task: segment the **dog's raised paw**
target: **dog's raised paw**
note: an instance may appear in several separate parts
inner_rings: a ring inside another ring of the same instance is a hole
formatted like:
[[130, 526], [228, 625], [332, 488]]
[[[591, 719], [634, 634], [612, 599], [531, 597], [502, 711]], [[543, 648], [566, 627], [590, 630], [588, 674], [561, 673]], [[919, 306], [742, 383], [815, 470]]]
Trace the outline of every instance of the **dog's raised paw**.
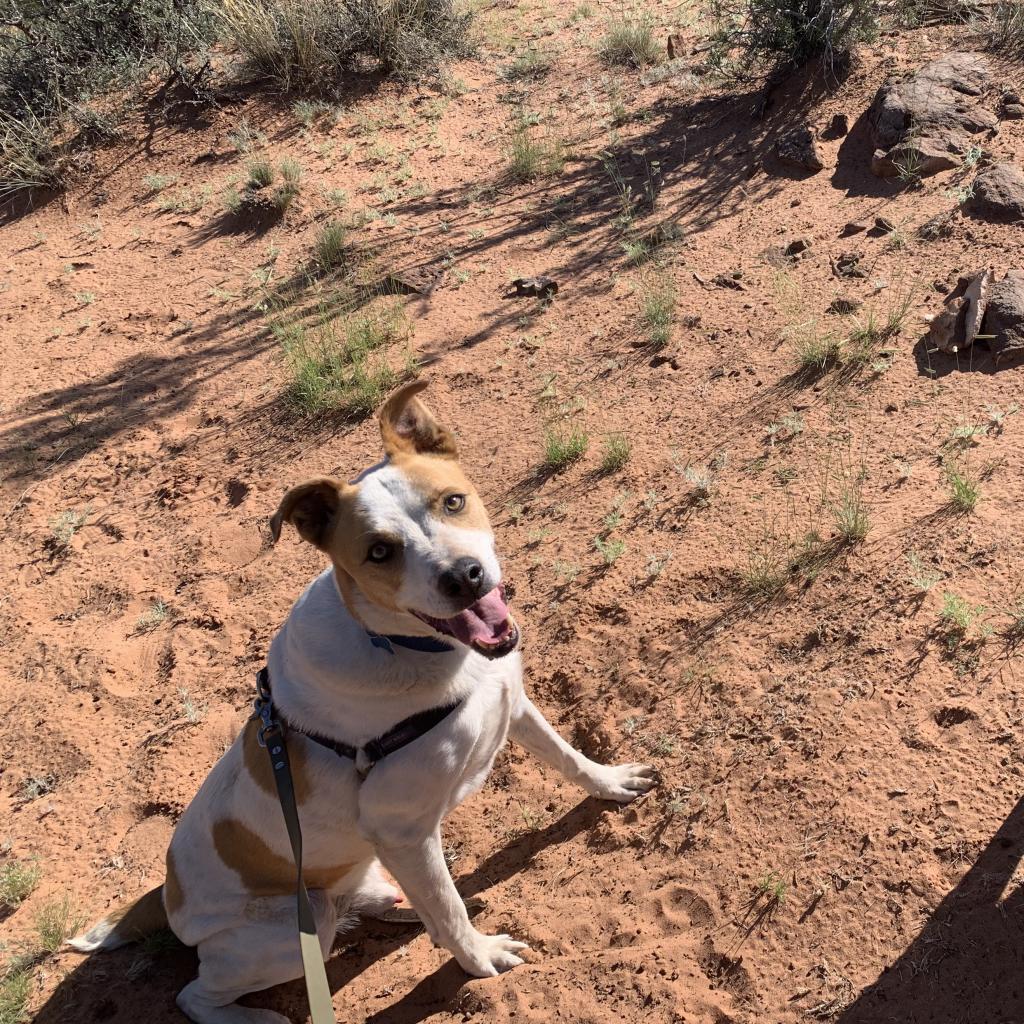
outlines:
[[620, 803], [627, 803], [647, 792], [656, 785], [658, 776], [655, 769], [648, 765], [631, 763], [617, 766], [603, 766], [591, 779], [585, 780], [584, 787], [591, 795], [601, 799], [613, 800]]
[[514, 939], [506, 934], [490, 936], [478, 932], [471, 946], [458, 958], [461, 967], [474, 977], [493, 977], [523, 963], [523, 959], [516, 954], [529, 948], [528, 944]]

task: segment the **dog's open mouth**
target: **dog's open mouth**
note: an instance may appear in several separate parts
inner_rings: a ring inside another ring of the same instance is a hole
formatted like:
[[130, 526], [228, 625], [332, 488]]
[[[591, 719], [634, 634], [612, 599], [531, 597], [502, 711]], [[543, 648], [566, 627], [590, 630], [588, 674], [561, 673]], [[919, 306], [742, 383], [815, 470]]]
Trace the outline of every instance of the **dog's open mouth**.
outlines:
[[435, 618], [413, 611], [416, 616], [437, 631], [450, 636], [490, 658], [501, 657], [513, 650], [519, 642], [519, 632], [510, 614], [505, 598], [504, 584], [500, 585], [456, 615], [449, 618]]

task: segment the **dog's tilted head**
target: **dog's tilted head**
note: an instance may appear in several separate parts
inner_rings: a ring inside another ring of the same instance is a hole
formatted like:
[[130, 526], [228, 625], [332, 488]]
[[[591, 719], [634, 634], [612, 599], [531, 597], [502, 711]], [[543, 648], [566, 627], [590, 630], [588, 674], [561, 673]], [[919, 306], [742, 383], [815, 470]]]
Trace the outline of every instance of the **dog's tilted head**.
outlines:
[[324, 478], [310, 481], [288, 491], [270, 525], [276, 542], [283, 522], [291, 522], [303, 538], [330, 556], [348, 608], [356, 613], [362, 599], [393, 614], [411, 615], [435, 632], [449, 636], [487, 656], [500, 657], [515, 649], [520, 635], [507, 607], [491, 529], [481, 499], [460, 469], [453, 434], [438, 423], [416, 396], [427, 385], [424, 380], [405, 385], [386, 402], [380, 413], [380, 427], [387, 459], [349, 483]]

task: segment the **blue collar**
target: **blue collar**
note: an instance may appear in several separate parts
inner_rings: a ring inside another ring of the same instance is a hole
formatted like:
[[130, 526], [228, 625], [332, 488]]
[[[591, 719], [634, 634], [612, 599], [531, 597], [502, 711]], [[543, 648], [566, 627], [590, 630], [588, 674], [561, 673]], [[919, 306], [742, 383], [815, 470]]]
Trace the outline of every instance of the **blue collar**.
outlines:
[[374, 646], [384, 650], [391, 654], [395, 653], [392, 647], [397, 646], [423, 653], [447, 653], [454, 650], [453, 646], [441, 640], [430, 637], [391, 635], [381, 635], [367, 630], [367, 635]]

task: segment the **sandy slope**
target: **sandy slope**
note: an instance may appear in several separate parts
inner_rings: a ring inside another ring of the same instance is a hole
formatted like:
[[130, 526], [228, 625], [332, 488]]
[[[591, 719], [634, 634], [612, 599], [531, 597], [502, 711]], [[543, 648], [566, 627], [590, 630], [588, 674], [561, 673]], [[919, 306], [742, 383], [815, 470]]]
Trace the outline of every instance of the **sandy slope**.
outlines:
[[[1023, 417], [1010, 414], [969, 453], [975, 468], [991, 467], [974, 515], [950, 514], [941, 463], [952, 430], [1020, 400], [1022, 372], [921, 357], [918, 315], [939, 302], [931, 283], [983, 264], [1021, 266], [1020, 229], [961, 222], [950, 239], [921, 243], [913, 228], [951, 203], [949, 174], [908, 192], [871, 177], [862, 114], [888, 70], [912, 67], [948, 44], [938, 30], [882, 39], [835, 94], [806, 105], [814, 125], [848, 112], [852, 135], [823, 145], [830, 167], [810, 179], [789, 176], [772, 161], [771, 142], [805, 104], [795, 84], [757, 121], [753, 94], [718, 93], [685, 76], [645, 85], [636, 74], [608, 74], [591, 55], [600, 24], [532, 10], [514, 35], [555, 50], [552, 72], [535, 85], [501, 80], [503, 9], [488, 10], [483, 56], [455, 70], [466, 90], [388, 89], [353, 100], [335, 127], [302, 132], [287, 107], [239, 94], [196, 126], [140, 121], [69, 196], [0, 225], [4, 545], [0, 546], [2, 677], [0, 836], [14, 856], [39, 856], [41, 887], [2, 927], [10, 948], [30, 940], [38, 909], [67, 892], [89, 918], [160, 881], [161, 857], [175, 820], [246, 714], [253, 674], [279, 621], [322, 559], [292, 539], [269, 551], [264, 526], [284, 488], [313, 473], [353, 474], [379, 453], [372, 423], [312, 425], [291, 418], [280, 399], [284, 375], [266, 292], [302, 266], [317, 227], [333, 214], [325, 190], [346, 189], [348, 213], [370, 204], [386, 215], [360, 229], [368, 274], [392, 265], [449, 264], [439, 289], [405, 302], [417, 354], [432, 359], [430, 403], [457, 430], [471, 474], [488, 500], [523, 624], [529, 689], [563, 732], [594, 757], [652, 759], [665, 774], [661, 790], [625, 811], [591, 802], [512, 748], [485, 792], [459, 811], [446, 830], [460, 887], [488, 901], [479, 925], [531, 941], [531, 964], [497, 980], [470, 982], [418, 932], [375, 924], [342, 939], [330, 969], [340, 1019], [406, 1024], [423, 1020], [710, 1021], [975, 1022], [1024, 1019], [1024, 991], [1007, 979], [1021, 967], [1018, 654], [1001, 633], [1020, 575]], [[172, 997], [195, 967], [189, 950], [131, 949], [89, 962], [64, 954], [43, 963], [32, 1005], [40, 1022], [179, 1021]], [[801, 316], [819, 317], [838, 292], [885, 316], [911, 290], [911, 314], [885, 371], [802, 385], [782, 331]], [[667, 253], [681, 319], [664, 354], [646, 350], [636, 319], [645, 271], [626, 262], [609, 159], [638, 194], [653, 175], [658, 203], [637, 224], [673, 219], [684, 235]], [[862, 546], [829, 545], [817, 569], [770, 600], [747, 597], [741, 576], [765, 535], [835, 534], [821, 495], [863, 464], [873, 529]], [[220, 194], [245, 165], [224, 139], [243, 117], [265, 134], [268, 155], [296, 157], [307, 169], [301, 201], [260, 237], [220, 232]], [[517, 99], [573, 143], [561, 176], [522, 187], [501, 179], [501, 145]], [[994, 631], [981, 645], [950, 650], [939, 615], [945, 590], [985, 606]], [[546, 424], [566, 419], [590, 430], [591, 453], [560, 475], [537, 474]], [[511, 276], [548, 272], [562, 284], [551, 308], [501, 297]], [[782, 300], [768, 248], [809, 237], [811, 253], [788, 271], [801, 311]], [[627, 432], [634, 456], [618, 474], [598, 473], [602, 436]], [[141, 179], [156, 172], [180, 179], [162, 194], [204, 201], [201, 209], [165, 212]], [[838, 237], [844, 222], [884, 214], [903, 238]], [[302, 316], [331, 305], [331, 282], [295, 294], [286, 315]], [[861, 252], [868, 277], [840, 283], [829, 259], [850, 248]], [[1007, 123], [989, 147], [1006, 158], [1024, 159], [1021, 128]], [[717, 467], [709, 501], [695, 501], [683, 467]], [[303, 1018], [299, 984], [253, 999]], [[942, 580], [924, 595], [910, 582], [910, 550]], [[607, 567], [593, 542], [608, 532], [626, 551]], [[59, 519], [81, 524], [64, 548], [52, 539]], [[740, 270], [744, 291], [700, 283]], [[761, 889], [778, 879], [786, 891], [775, 907]], [[618, 102], [632, 115], [622, 126], [609, 124]]]

